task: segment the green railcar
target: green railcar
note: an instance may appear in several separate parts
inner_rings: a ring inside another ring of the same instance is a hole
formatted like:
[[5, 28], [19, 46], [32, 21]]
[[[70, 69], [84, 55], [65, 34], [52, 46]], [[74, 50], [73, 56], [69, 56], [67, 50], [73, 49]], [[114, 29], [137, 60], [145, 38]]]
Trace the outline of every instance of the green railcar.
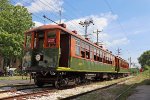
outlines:
[[126, 61], [121, 58], [114, 55], [109, 51], [104, 49], [100, 46], [93, 43], [87, 39], [85, 39], [78, 35], [76, 31], [71, 31], [67, 30], [64, 24], [59, 24], [61, 25], [46, 25], [32, 29], [26, 32], [25, 35], [25, 45], [24, 43], [25, 51], [23, 61], [23, 66], [27, 72], [33, 73], [32, 74], [35, 81], [35, 82], [38, 86], [42, 86], [46, 83], [51, 83], [58, 87], [62, 86], [67, 85], [70, 81], [75, 83], [76, 84], [80, 84], [78, 83], [83, 82], [88, 79], [94, 79], [109, 78], [121, 76], [126, 75], [129, 73], [129, 65]]

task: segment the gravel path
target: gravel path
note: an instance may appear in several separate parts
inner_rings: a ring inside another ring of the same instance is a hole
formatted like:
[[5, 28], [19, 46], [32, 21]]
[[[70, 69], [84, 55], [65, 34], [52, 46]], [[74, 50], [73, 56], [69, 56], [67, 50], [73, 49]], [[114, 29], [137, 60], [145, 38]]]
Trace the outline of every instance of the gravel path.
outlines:
[[30, 80], [0, 80], [0, 86], [14, 85], [19, 85], [32, 84], [34, 83], [32, 79], [30, 84]]
[[126, 100], [150, 100], [150, 85], [141, 85], [143, 86], [139, 86], [135, 89], [136, 91], [133, 95], [129, 96], [130, 97]]

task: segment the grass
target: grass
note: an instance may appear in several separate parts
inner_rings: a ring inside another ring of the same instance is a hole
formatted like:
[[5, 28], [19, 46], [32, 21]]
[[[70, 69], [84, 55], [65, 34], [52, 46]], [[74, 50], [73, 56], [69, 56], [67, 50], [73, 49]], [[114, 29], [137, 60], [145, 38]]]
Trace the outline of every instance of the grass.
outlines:
[[[131, 95], [136, 92], [136, 89], [135, 88], [140, 85], [150, 85], [150, 70], [146, 70], [145, 72], [139, 74], [133, 78], [128, 80], [125, 84], [121, 84], [117, 86], [106, 89], [100, 90], [90, 93], [86, 95], [80, 96], [82, 97], [77, 98], [77, 100], [111, 100], [115, 98], [121, 93], [126, 90], [130, 87], [132, 87], [126, 92], [122, 94], [124, 95], [122, 95], [117, 99], [120, 100], [125, 100]], [[112, 82], [112, 83], [116, 80], [114, 80], [110, 82]], [[104, 83], [103, 82], [101, 83], [100, 84], [100, 85]], [[130, 86], [134, 85], [133, 86], [133, 87]], [[119, 80], [121, 80], [120, 78]], [[109, 83], [108, 81], [107, 83]]]
[[[0, 76], [0, 80], [22, 80], [22, 76]], [[23, 79], [29, 79], [31, 77], [27, 76], [23, 76]]]
[[[150, 85], [150, 69], [148, 70], [144, 71], [146, 72], [141, 73], [134, 78], [134, 79], [130, 81], [126, 84], [124, 86], [120, 87], [121, 90], [125, 90], [126, 89], [132, 85], [135, 85], [131, 88], [120, 97], [119, 100], [125, 100], [131, 95], [136, 92], [136, 89], [134, 89], [138, 86], [145, 85]], [[120, 93], [116, 93], [120, 91], [121, 92], [118, 88], [118, 91], [115, 93], [118, 94]]]

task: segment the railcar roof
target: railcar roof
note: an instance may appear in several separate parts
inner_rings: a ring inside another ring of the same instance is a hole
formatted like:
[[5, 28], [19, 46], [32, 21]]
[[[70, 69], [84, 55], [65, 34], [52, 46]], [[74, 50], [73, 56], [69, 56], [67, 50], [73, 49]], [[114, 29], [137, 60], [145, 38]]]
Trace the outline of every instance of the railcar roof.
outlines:
[[35, 31], [45, 30], [50, 29], [57, 29], [55, 28], [59, 29], [66, 30], [66, 29], [58, 25], [44, 25], [34, 28], [31, 29], [26, 32], [27, 33]]

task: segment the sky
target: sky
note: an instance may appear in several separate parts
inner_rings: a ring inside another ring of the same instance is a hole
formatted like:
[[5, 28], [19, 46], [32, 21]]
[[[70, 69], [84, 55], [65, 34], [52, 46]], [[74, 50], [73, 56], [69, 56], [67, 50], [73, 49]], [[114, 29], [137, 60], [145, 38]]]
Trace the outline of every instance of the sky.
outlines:
[[144, 51], [149, 50], [150, 50], [150, 0], [11, 0], [11, 3], [15, 5], [20, 5], [26, 7], [31, 14], [32, 12], [33, 21], [35, 22], [35, 26], [37, 27], [41, 25], [48, 24], [55, 24], [44, 18], [41, 16], [45, 15], [49, 18], [59, 23], [60, 19], [60, 15], [59, 12], [61, 9], [61, 21], [66, 24], [68, 29], [72, 31], [75, 30], [79, 33], [77, 34], [83, 35], [84, 33], [85, 28], [80, 25], [78, 22], [92, 19], [94, 24], [95, 25], [91, 24], [88, 26], [88, 34], [93, 34], [88, 37], [92, 40], [90, 41], [96, 42], [96, 34], [92, 32], [98, 29], [98, 30], [102, 31], [99, 35], [99, 41], [107, 48], [115, 54], [117, 54], [117, 49], [120, 48], [121, 55], [120, 56], [126, 60], [130, 57], [132, 58], [132, 62], [138, 65], [138, 61], [137, 59]]

